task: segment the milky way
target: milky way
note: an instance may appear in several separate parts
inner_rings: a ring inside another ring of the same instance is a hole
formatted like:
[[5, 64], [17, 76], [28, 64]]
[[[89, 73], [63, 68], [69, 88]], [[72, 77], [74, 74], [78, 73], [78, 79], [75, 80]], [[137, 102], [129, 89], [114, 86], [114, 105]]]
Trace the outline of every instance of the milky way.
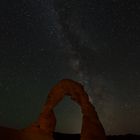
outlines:
[[[48, 93], [52, 86], [61, 79], [68, 78], [78, 81], [83, 84], [89, 96], [90, 100], [95, 107], [107, 134], [140, 133], [140, 93], [140, 48], [140, 42], [139, 38], [140, 34], [139, 9], [140, 5], [138, 1], [120, 0], [112, 0], [108, 1], [98, 0], [83, 0], [77, 1], [73, 0], [69, 1], [65, 0], [34, 0], [36, 1], [21, 0], [8, 3], [5, 1], [0, 1], [0, 32], [0, 89], [1, 96], [0, 101], [0, 125], [19, 128], [24, 128], [37, 119], [42, 106], [46, 99]], [[58, 119], [56, 131], [77, 133], [80, 132], [82, 115], [79, 106], [71, 101], [66, 97], [55, 110]]]
[[[63, 34], [63, 42], [67, 42], [68, 43], [64, 44], [66, 51], [67, 55], [69, 55], [69, 62], [70, 66], [74, 72], [73, 74], [76, 80], [80, 81], [85, 87], [94, 104], [96, 107], [102, 122], [106, 129], [106, 132], [109, 133], [114, 130], [114, 133], [120, 133], [123, 129], [123, 128], [117, 131], [116, 129], [119, 125], [123, 126], [122, 125], [125, 121], [123, 118], [124, 113], [123, 115], [122, 111], [129, 110], [128, 115], [133, 109], [137, 107], [137, 106], [132, 107], [132, 105], [129, 105], [129, 101], [124, 99], [120, 99], [120, 94], [125, 94], [125, 95], [127, 99], [127, 94], [122, 91], [124, 89], [119, 89], [119, 88], [113, 79], [108, 77], [106, 74], [106, 71], [102, 70], [98, 74], [98, 70], [96, 68], [97, 64], [96, 63], [100, 57], [100, 47], [99, 47], [93, 42], [89, 33], [89, 31], [85, 30], [82, 26], [82, 21], [80, 17], [82, 12], [78, 9], [76, 14], [74, 11], [75, 9], [73, 9], [73, 13], [70, 14], [70, 18], [69, 16], [66, 21], [61, 21], [61, 18], [57, 12], [58, 16], [58, 17], [57, 17], [59, 25], [61, 25], [61, 34]], [[61, 14], [61, 10], [59, 8], [60, 12], [60, 16], [64, 14]], [[131, 129], [127, 128], [129, 133], [130, 130], [131, 132]], [[103, 63], [101, 62], [100, 66]], [[84, 15], [82, 15], [83, 17], [84, 19]], [[92, 65], [91, 67], [88, 65]], [[121, 120], [120, 118], [119, 116], [121, 116]], [[60, 36], [60, 32], [59, 35], [57, 36]], [[131, 125], [130, 123], [128, 126]], [[62, 10], [65, 11], [65, 9]], [[137, 108], [136, 111], [138, 111]], [[121, 100], [123, 101], [118, 101]]]

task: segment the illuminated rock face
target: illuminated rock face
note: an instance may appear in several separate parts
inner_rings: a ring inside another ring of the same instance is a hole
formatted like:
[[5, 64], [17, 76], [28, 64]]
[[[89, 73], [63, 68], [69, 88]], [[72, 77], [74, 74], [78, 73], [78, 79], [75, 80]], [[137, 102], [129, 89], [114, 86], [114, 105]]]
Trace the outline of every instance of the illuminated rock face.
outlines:
[[[80, 140], [105, 140], [106, 138], [104, 130], [99, 120], [96, 112], [93, 106], [89, 101], [88, 95], [87, 94], [84, 90], [83, 86], [80, 84], [72, 80], [67, 79], [63, 79], [65, 80], [62, 80], [53, 87], [48, 95], [48, 97], [41, 114], [40, 114], [39, 118], [36, 123], [32, 124], [31, 126], [23, 130], [24, 133], [26, 134], [32, 134], [30, 137], [33, 137], [35, 138], [31, 138], [32, 139], [34, 139], [38, 136], [40, 140], [42, 139], [42, 140], [46, 139], [47, 140], [53, 140], [53, 133], [55, 129], [56, 123], [56, 119], [54, 114], [53, 109], [63, 98], [66, 95], [71, 97], [71, 99], [78, 103], [80, 105], [83, 116], [82, 121], [81, 136]], [[27, 135], [28, 139], [30, 139], [29, 137], [28, 135]], [[37, 135], [34, 137], [34, 133], [35, 134]]]
[[81, 136], [80, 140], [105, 140], [106, 138], [104, 130], [97, 116], [97, 114], [94, 108], [90, 102], [88, 96], [84, 90], [83, 86], [80, 84], [72, 80], [64, 79], [66, 80], [62, 80], [53, 87], [48, 95], [48, 96], [47, 100], [39, 117], [37, 121], [27, 128], [20, 130], [11, 129], [5, 128], [0, 128], [0, 138], [4, 139], [13, 140], [54, 140], [53, 135], [54, 130], [55, 130], [56, 122], [55, 113], [54, 115], [53, 109], [63, 98], [66, 95], [71, 97], [71, 99], [78, 103], [80, 105], [83, 116], [82, 121]]

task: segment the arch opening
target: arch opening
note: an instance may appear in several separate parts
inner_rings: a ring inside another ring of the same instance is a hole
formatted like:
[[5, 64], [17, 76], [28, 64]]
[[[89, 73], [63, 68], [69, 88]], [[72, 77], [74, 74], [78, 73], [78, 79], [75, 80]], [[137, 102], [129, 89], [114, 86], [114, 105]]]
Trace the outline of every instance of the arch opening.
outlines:
[[59, 104], [54, 108], [54, 112], [56, 117], [57, 123], [56, 121], [55, 132], [57, 132], [71, 134], [79, 133], [79, 134], [81, 133], [82, 123], [82, 115], [80, 106], [78, 104], [71, 100], [69, 96], [65, 96], [61, 102], [59, 102]]

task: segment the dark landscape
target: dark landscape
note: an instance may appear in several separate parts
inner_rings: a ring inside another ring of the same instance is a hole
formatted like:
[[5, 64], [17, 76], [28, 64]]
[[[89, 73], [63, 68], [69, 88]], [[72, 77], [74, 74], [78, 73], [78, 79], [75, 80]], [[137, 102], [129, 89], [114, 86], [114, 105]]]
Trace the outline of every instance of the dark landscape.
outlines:
[[[140, 140], [140, 135], [127, 134], [125, 135], [111, 135], [107, 136], [107, 140]], [[80, 134], [66, 134], [55, 132], [54, 135], [55, 140], [80, 140]]]
[[[16, 138], [15, 137], [16, 134], [17, 136], [18, 130], [10, 128], [2, 127], [0, 127], [0, 140], [16, 140], [12, 138]], [[140, 135], [128, 134], [124, 135], [109, 135], [107, 136], [107, 140], [140, 140]], [[80, 134], [67, 134], [56, 132], [54, 132], [54, 140], [80, 140]]]

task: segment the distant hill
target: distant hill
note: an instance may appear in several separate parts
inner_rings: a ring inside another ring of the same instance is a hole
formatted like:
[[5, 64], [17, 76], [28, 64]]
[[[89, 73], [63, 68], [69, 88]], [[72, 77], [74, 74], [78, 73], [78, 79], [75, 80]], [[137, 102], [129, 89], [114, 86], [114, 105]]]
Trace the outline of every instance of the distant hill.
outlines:
[[140, 135], [127, 134], [125, 135], [119, 135], [107, 136], [107, 140], [140, 140]]

